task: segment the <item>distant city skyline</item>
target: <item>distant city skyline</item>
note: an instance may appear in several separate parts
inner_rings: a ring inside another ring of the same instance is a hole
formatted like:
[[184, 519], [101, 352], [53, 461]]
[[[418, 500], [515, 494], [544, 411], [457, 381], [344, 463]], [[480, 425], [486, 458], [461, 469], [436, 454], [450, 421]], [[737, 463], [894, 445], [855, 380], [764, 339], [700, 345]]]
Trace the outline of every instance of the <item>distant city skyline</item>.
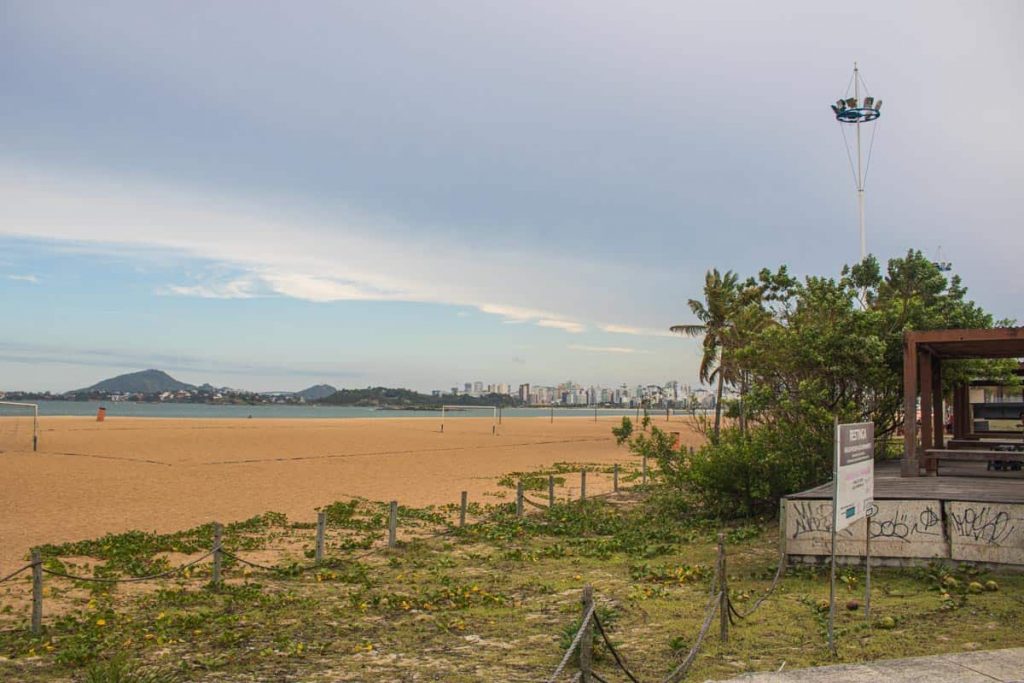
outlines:
[[692, 322], [686, 299], [700, 298], [705, 270], [717, 268], [746, 276], [784, 264], [795, 274], [834, 275], [859, 255], [856, 203], [841, 133], [829, 105], [844, 94], [855, 59], [867, 84], [886, 101], [867, 180], [867, 247], [883, 261], [914, 247], [951, 262], [978, 303], [999, 318], [1021, 318], [1024, 283], [1015, 276], [1024, 244], [1016, 195], [1024, 183], [1024, 137], [1016, 118], [1024, 106], [1021, 2], [863, 1], [853, 7], [802, 0], [780, 6], [748, 0], [725, 4], [570, 2], [306, 3], [302, 12], [274, 3], [205, 3], [182, 12], [178, 3], [116, 0], [98, 6], [43, 0], [7, 0], [0, 32], [0, 382], [3, 387], [61, 391], [124, 372], [155, 366], [194, 381], [292, 391], [314, 383], [450, 388], [458, 378], [522, 378], [549, 384], [567, 376], [605, 385], [697, 377], [700, 341], [670, 335], [669, 325]]

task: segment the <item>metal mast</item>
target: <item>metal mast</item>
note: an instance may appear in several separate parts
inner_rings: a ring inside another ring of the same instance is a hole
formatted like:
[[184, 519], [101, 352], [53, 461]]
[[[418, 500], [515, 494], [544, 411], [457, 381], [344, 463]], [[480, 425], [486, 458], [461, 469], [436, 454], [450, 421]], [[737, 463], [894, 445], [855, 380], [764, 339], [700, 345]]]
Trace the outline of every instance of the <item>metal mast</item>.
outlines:
[[[862, 150], [861, 124], [872, 122], [880, 117], [881, 100], [876, 100], [865, 91], [866, 96], [861, 102], [861, 88], [863, 82], [860, 76], [858, 65], [855, 61], [852, 79], [853, 97], [839, 100], [832, 107], [839, 124], [854, 124], [856, 141], [856, 166], [853, 170], [857, 195], [861, 262], [867, 255], [865, 219], [865, 196], [864, 189], [866, 173]], [[870, 162], [870, 148], [867, 161]], [[845, 131], [843, 135], [845, 141]], [[849, 145], [847, 149], [849, 155]]]
[[[865, 205], [862, 158], [861, 131], [861, 122], [858, 118], [856, 126], [857, 168], [857, 173], [856, 177], [859, 219], [860, 251], [860, 260], [863, 261], [866, 256]], [[854, 62], [854, 96], [858, 103], [860, 98], [859, 89], [859, 70], [856, 62]]]

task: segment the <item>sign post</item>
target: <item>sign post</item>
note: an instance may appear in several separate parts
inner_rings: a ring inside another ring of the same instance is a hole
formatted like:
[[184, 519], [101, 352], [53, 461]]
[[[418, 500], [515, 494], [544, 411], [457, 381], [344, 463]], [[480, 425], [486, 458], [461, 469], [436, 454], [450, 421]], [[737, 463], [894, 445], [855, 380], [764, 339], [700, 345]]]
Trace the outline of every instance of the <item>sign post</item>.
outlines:
[[[873, 482], [874, 424], [870, 423], [839, 424], [836, 418], [835, 425], [835, 440], [833, 512], [831, 535], [831, 566], [830, 599], [828, 633], [830, 650], [835, 656], [834, 624], [836, 607], [835, 596], [836, 534], [867, 515], [869, 507], [873, 507]], [[866, 532], [870, 536], [870, 527]]]

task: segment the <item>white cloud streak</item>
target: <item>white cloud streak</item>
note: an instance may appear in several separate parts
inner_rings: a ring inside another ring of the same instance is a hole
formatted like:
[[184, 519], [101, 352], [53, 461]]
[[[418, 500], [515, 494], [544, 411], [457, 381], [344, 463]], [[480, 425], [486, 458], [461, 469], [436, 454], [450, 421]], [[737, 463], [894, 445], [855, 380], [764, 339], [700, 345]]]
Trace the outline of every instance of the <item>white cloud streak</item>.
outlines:
[[651, 352], [628, 347], [606, 346], [595, 346], [587, 345], [571, 344], [567, 347], [571, 350], [578, 351], [598, 353], [627, 354], [647, 354]]
[[[472, 307], [510, 323], [520, 322], [577, 335], [591, 329], [623, 334], [663, 336], [661, 331], [608, 323], [587, 315], [607, 309], [599, 295], [580, 300], [556, 285], [563, 281], [586, 281], [605, 265], [578, 260], [569, 256], [514, 252], [507, 249], [483, 254], [465, 245], [443, 241], [426, 231], [424, 239], [389, 238], [389, 220], [353, 214], [328, 219], [294, 210], [286, 213], [255, 204], [232, 204], [224, 199], [162, 187], [92, 178], [66, 179], [23, 168], [0, 166], [0, 235], [44, 239], [61, 248], [80, 248], [110, 253], [142, 253], [155, 258], [161, 253], [203, 260], [212, 272], [232, 271], [231, 277], [199, 277], [190, 282], [170, 283], [159, 290], [160, 294], [223, 299], [280, 296], [322, 303], [338, 301], [398, 301], [432, 303]], [[530, 305], [543, 300], [544, 307]]]
[[32, 284], [39, 284], [40, 280], [37, 276], [30, 274], [12, 274], [7, 276], [7, 279], [14, 281], [25, 282]]

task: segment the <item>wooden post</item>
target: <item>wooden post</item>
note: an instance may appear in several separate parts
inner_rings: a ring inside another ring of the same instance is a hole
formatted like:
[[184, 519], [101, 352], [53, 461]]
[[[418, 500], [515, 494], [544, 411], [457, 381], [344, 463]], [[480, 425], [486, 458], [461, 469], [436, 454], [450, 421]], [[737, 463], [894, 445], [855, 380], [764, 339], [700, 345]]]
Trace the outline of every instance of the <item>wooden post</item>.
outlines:
[[318, 565], [322, 563], [324, 555], [326, 520], [326, 511], [319, 511], [317, 517], [316, 545], [315, 548], [315, 563]]
[[468, 491], [461, 491], [461, 497], [460, 510], [459, 525], [461, 528], [465, 526], [468, 503]]
[[388, 548], [395, 548], [397, 541], [397, 528], [398, 506], [397, 501], [391, 501], [389, 511], [388, 536]]
[[619, 488], [619, 465], [617, 462], [613, 467], [613, 492], [618, 492]]
[[904, 455], [901, 464], [901, 477], [915, 477], [920, 475], [916, 444], [917, 433], [916, 426], [917, 384], [917, 345], [913, 337], [913, 332], [907, 331], [904, 335], [904, 355], [903, 372], [904, 394]]
[[555, 503], [555, 484], [553, 475], [549, 475], [548, 482], [549, 503], [549, 507], [553, 507]]
[[642, 484], [645, 485], [647, 484], [648, 474], [647, 457], [645, 453], [642, 458]]
[[221, 550], [223, 531], [222, 525], [218, 522], [214, 522], [213, 553], [212, 583], [215, 587], [219, 587], [221, 583], [222, 555]]
[[726, 555], [724, 537], [724, 533], [718, 533], [718, 555], [719, 589], [721, 592], [719, 605], [720, 621], [720, 638], [723, 644], [728, 642], [729, 605]]
[[524, 490], [522, 481], [517, 482], [515, 508], [517, 517], [523, 517], [524, 499]]
[[932, 395], [930, 398], [933, 404], [934, 433], [933, 438], [934, 448], [943, 449], [945, 442], [945, 424], [943, 406], [943, 393], [941, 361], [937, 356], [932, 356]]
[[[594, 630], [593, 617], [580, 626], [584, 630], [579, 644], [580, 674], [580, 683], [592, 683], [593, 645], [593, 636]], [[593, 587], [588, 584], [583, 587], [582, 606], [582, 613], [584, 619], [593, 605]]]
[[553, 425], [554, 412], [554, 408], [553, 403], [550, 407], [550, 421]]
[[872, 514], [866, 514], [866, 535], [865, 558], [865, 619], [870, 626], [871, 573], [871, 532]]
[[787, 539], [786, 534], [786, 498], [780, 498], [779, 519], [779, 532], [780, 554], [780, 560], [784, 565], [787, 561], [786, 544]]
[[43, 576], [41, 556], [39, 549], [33, 549], [30, 556], [32, 565], [32, 601], [31, 624], [31, 633], [35, 635], [41, 634], [42, 624], [43, 596]]
[[931, 354], [922, 347], [918, 354], [918, 368], [920, 388], [921, 432], [921, 446], [920, 450], [921, 456], [925, 458], [926, 472], [930, 476], [934, 471], [934, 466], [931, 458], [927, 458], [926, 451], [934, 447], [932, 399], [932, 369]]
[[584, 468], [581, 472], [580, 500], [585, 502], [586, 496], [586, 476], [587, 472]]

